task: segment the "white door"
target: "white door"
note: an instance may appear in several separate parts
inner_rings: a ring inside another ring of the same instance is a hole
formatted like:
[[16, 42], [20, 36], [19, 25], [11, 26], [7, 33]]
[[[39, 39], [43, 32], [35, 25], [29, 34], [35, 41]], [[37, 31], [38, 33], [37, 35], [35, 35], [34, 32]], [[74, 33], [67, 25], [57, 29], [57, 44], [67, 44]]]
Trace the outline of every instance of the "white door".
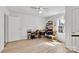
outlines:
[[8, 32], [9, 36], [8, 34], [9, 39], [8, 37], [8, 42], [15, 41], [20, 39], [20, 18], [12, 16], [9, 16], [8, 27], [9, 28]]
[[79, 7], [74, 7], [72, 10], [73, 14], [72, 12], [73, 16], [72, 14], [72, 22], [71, 20], [72, 24], [72, 28], [71, 26], [72, 29], [71, 30], [72, 36], [73, 34], [72, 38], [72, 42], [73, 50], [78, 51], [79, 53]]

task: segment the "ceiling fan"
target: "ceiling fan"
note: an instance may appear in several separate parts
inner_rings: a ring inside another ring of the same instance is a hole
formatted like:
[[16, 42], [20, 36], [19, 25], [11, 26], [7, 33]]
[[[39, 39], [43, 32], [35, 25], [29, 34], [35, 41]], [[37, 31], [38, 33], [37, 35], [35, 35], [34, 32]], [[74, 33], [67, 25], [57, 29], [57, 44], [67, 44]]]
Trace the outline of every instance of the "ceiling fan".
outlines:
[[48, 8], [47, 8], [40, 6], [31, 6], [32, 9], [34, 9], [38, 10], [39, 14], [43, 13], [43, 11], [48, 11]]

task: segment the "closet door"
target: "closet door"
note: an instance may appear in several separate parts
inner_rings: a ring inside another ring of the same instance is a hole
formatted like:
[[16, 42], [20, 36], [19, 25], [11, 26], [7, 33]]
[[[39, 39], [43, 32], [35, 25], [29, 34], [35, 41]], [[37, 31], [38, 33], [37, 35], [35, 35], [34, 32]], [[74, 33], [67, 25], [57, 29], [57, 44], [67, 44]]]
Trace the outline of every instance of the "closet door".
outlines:
[[75, 9], [76, 13], [75, 11], [76, 23], [76, 27], [75, 25], [76, 29], [76, 36], [77, 34], [76, 39], [76, 51], [78, 51], [79, 53], [79, 8], [77, 8]]
[[9, 17], [9, 25], [8, 23], [9, 27], [8, 25], [9, 29], [8, 31], [9, 33], [8, 38], [9, 36], [8, 42], [15, 41], [20, 39], [20, 19], [18, 17], [10, 16]]
[[72, 19], [71, 23], [72, 21], [71, 25], [72, 23], [71, 30], [71, 38], [72, 48], [75, 52], [76, 50], [76, 37], [74, 36], [76, 33], [76, 10], [74, 9], [72, 9]]
[[72, 30], [71, 28], [72, 38], [72, 42], [73, 50], [77, 51], [78, 53], [79, 49], [79, 7], [74, 7], [72, 11], [73, 11], [72, 15], [73, 13], [72, 22], [72, 28], [71, 26]]

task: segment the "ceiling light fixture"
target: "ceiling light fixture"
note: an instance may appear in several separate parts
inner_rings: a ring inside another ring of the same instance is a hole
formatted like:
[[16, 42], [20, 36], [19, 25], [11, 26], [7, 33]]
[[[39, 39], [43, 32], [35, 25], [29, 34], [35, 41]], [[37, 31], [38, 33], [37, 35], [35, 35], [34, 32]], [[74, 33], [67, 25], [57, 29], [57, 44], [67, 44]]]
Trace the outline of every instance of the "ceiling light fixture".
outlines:
[[42, 11], [39, 11], [39, 14], [42, 14]]
[[34, 9], [38, 10], [38, 13], [41, 14], [44, 12], [42, 11], [47, 11], [48, 8], [39, 6], [31, 6], [32, 9]]

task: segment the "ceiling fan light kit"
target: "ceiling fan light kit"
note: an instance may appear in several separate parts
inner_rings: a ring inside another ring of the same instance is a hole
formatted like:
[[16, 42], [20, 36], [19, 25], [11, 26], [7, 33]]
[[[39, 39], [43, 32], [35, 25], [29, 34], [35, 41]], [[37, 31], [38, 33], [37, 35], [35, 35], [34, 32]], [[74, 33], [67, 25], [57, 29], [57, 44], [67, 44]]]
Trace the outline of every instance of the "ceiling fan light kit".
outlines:
[[39, 11], [39, 14], [42, 14], [42, 11]]
[[41, 14], [44, 12], [42, 11], [46, 11], [44, 10], [48, 8], [44, 8], [40, 6], [37, 7], [33, 6], [35, 7], [31, 6], [32, 9], [34, 9], [38, 10], [38, 13]]

